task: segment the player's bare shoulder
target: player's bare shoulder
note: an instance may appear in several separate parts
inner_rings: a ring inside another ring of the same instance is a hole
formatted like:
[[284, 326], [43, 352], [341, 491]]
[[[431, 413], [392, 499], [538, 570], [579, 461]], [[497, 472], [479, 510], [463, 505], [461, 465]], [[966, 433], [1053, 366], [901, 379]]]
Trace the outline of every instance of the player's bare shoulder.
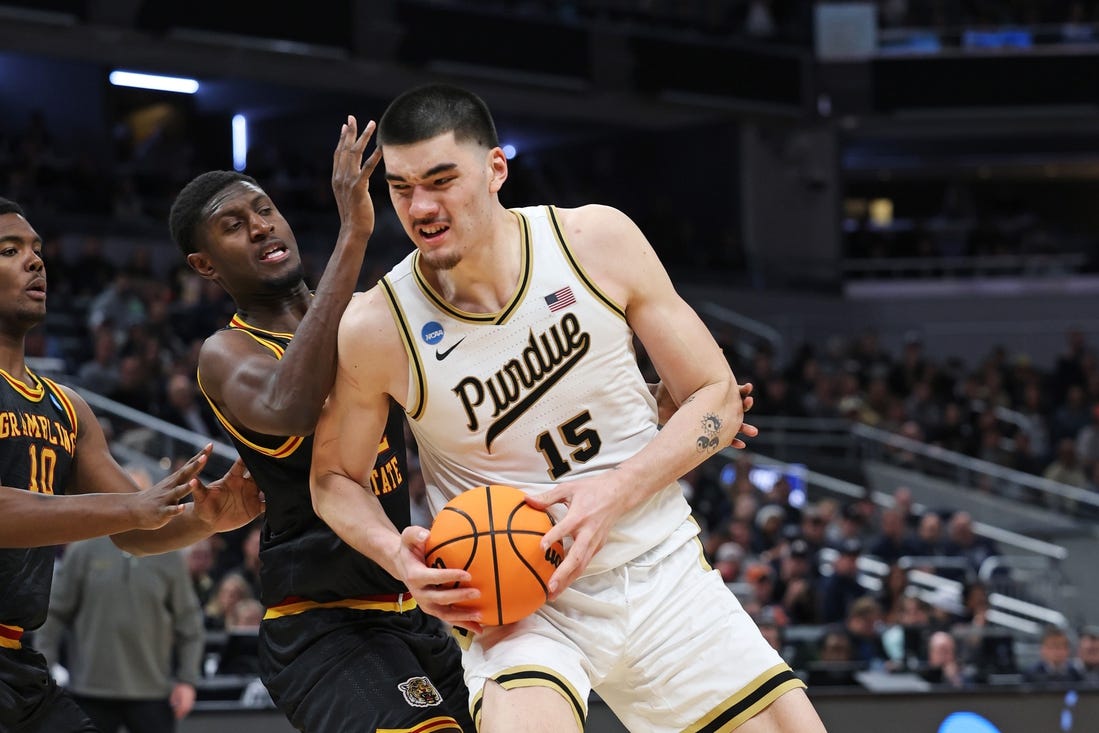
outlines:
[[633, 288], [631, 282], [634, 267], [622, 267], [623, 262], [636, 263], [655, 256], [651, 247], [638, 227], [625, 213], [613, 207], [596, 204], [591, 204], [571, 209], [557, 209], [562, 228], [569, 246], [588, 275], [616, 301], [625, 305]]
[[341, 342], [346, 334], [350, 337], [371, 339], [369, 340], [392, 338], [394, 344], [400, 344], [399, 335], [389, 309], [389, 304], [379, 284], [366, 291], [354, 294], [341, 317], [340, 330]]
[[408, 361], [407, 353], [391, 312], [389, 302], [379, 284], [369, 290], [352, 297], [341, 318], [338, 340], [339, 371], [337, 379], [351, 378], [358, 384], [384, 384], [387, 392], [403, 398], [407, 383]]

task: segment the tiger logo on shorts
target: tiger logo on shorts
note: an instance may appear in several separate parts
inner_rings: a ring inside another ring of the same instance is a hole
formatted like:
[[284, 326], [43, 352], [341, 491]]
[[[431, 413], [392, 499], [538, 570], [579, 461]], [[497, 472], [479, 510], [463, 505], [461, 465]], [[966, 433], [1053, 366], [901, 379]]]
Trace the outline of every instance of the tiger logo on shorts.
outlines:
[[411, 678], [397, 685], [408, 704], [415, 707], [427, 707], [436, 706], [442, 703], [442, 697], [427, 677], [421, 676]]

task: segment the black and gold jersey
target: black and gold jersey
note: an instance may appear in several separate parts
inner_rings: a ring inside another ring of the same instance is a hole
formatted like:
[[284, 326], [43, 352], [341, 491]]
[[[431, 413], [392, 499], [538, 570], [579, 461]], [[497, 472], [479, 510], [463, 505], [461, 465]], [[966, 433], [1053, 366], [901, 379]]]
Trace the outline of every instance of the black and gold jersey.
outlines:
[[[375, 563], [345, 544], [313, 510], [309, 487], [309, 475], [313, 436], [277, 436], [260, 434], [230, 423], [220, 406], [206, 395], [212, 409], [266, 498], [265, 524], [261, 538], [260, 561], [261, 602], [268, 607], [301, 601], [325, 603], [347, 599], [374, 597], [405, 592], [404, 586]], [[406, 455], [401, 410], [394, 405], [379, 450], [370, 485], [390, 519], [400, 531], [410, 523]], [[243, 332], [280, 359], [294, 335], [255, 328], [236, 315], [226, 328]], [[201, 373], [197, 379], [202, 389]]]
[[[0, 483], [5, 486], [45, 494], [63, 494], [68, 481], [78, 432], [77, 414], [71, 401], [57, 383], [28, 371], [34, 386], [29, 386], [0, 369]], [[0, 647], [18, 648], [23, 629], [35, 629], [44, 622], [47, 612], [56, 552], [53, 547], [0, 549]]]

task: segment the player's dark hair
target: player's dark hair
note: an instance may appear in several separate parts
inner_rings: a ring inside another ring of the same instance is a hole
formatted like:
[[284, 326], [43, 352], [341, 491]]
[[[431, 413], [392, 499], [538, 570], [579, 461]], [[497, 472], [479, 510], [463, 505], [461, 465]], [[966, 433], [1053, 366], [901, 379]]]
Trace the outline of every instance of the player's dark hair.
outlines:
[[496, 129], [488, 106], [478, 95], [461, 88], [444, 84], [432, 84], [410, 90], [397, 97], [388, 107], [379, 122], [377, 142], [379, 146], [413, 144], [452, 131], [458, 142], [473, 141], [486, 148], [493, 148], [499, 145]]
[[172, 205], [169, 215], [169, 226], [172, 239], [185, 255], [197, 252], [198, 248], [195, 239], [196, 231], [203, 210], [211, 198], [231, 184], [242, 181], [258, 186], [257, 182], [251, 176], [235, 171], [217, 170], [203, 173], [192, 180], [179, 192]]
[[0, 215], [10, 214], [13, 213], [26, 218], [25, 212], [19, 204], [7, 198], [0, 197]]

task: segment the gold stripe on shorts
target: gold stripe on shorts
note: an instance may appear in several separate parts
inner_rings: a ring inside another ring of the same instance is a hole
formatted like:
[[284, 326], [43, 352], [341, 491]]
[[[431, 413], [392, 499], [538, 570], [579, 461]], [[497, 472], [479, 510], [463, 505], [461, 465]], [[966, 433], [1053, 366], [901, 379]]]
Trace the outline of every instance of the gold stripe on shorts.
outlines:
[[735, 694], [727, 699], [696, 723], [685, 729], [684, 733], [729, 733], [767, 707], [788, 691], [807, 686], [793, 672], [787, 664], [781, 663], [762, 673]]
[[[499, 673], [491, 679], [507, 690], [530, 687], [544, 687], [556, 690], [570, 703], [579, 730], [583, 730], [586, 717], [586, 703], [568, 681], [549, 668], [531, 665], [532, 666], [513, 667]], [[475, 724], [480, 730], [481, 720], [483, 689], [475, 695], [472, 710]]]

